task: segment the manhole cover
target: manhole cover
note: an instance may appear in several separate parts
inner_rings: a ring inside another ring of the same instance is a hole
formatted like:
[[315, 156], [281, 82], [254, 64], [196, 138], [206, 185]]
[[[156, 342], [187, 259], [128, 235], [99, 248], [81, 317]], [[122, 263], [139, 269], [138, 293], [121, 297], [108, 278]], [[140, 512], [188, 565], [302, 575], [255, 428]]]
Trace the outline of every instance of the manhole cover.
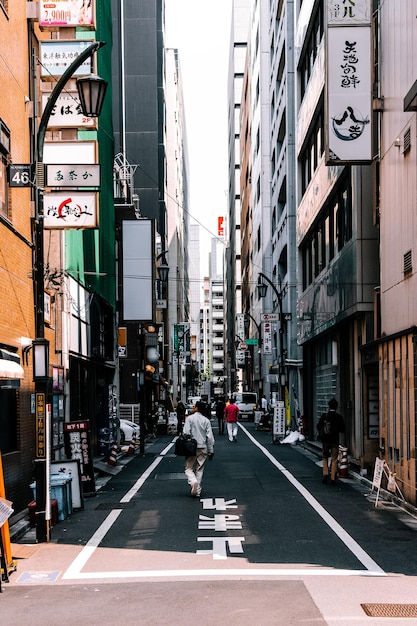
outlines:
[[417, 617], [417, 604], [397, 604], [375, 603], [366, 603], [361, 605], [366, 614], [371, 617], [403, 618], [408, 618]]

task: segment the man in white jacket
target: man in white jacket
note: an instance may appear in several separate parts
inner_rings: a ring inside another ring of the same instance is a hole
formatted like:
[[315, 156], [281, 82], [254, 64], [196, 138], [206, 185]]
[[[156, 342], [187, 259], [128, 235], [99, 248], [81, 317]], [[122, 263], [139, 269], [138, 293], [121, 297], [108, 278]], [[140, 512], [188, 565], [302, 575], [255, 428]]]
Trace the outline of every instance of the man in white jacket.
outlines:
[[188, 483], [191, 487], [191, 496], [196, 497], [201, 495], [202, 480], [204, 469], [204, 465], [207, 458], [211, 461], [214, 455], [214, 438], [210, 421], [208, 418], [203, 415], [204, 405], [198, 400], [193, 408], [193, 413], [185, 419], [183, 430], [184, 435], [189, 435], [197, 441], [196, 456], [186, 457], [185, 462], [185, 472]]

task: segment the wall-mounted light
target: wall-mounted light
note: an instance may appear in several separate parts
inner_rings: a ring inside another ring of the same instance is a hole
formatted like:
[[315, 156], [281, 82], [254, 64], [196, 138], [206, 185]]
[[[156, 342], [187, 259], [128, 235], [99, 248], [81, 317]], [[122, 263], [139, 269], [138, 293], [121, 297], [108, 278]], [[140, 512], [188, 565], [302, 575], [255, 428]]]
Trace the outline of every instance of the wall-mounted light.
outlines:
[[33, 350], [33, 382], [42, 382], [46, 381], [49, 377], [49, 341], [43, 338], [33, 340], [32, 344]]

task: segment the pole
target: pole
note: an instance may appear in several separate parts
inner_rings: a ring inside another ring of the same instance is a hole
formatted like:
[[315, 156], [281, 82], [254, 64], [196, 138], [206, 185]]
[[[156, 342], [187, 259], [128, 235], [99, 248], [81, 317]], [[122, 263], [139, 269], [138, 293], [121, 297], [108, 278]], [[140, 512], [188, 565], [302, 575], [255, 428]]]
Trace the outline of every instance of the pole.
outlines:
[[[60, 94], [68, 81], [82, 64], [89, 57], [105, 43], [103, 42], [94, 42], [82, 51], [68, 67], [57, 82], [49, 97], [40, 121], [36, 137], [36, 215], [34, 235], [35, 239], [35, 255], [34, 270], [36, 338], [43, 339], [45, 318], [44, 303], [44, 230], [43, 226], [44, 210], [44, 168], [43, 159], [45, 136], [51, 114]], [[37, 489], [36, 502], [36, 542], [50, 542], [50, 512], [46, 511], [49, 498], [49, 463], [47, 458], [36, 459], [35, 466], [35, 472]], [[43, 394], [45, 407], [48, 390], [48, 380], [43, 381], [35, 381], [35, 389], [37, 394]]]
[[285, 402], [285, 375], [284, 352], [284, 347], [283, 336], [284, 332], [283, 325], [284, 320], [282, 300], [281, 280], [279, 277], [280, 287], [279, 293], [272, 281], [264, 274], [260, 272], [258, 277], [267, 281], [272, 288], [278, 299], [279, 313], [280, 328], [279, 329], [279, 348], [280, 358], [279, 375], [280, 379], [279, 383], [280, 387], [280, 399]]

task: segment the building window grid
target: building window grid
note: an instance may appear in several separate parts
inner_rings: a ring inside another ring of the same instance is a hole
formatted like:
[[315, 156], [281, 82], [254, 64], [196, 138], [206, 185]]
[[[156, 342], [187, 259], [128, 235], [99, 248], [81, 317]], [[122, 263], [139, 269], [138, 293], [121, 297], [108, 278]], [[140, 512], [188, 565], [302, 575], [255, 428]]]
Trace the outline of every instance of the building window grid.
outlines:
[[304, 291], [323, 270], [327, 267], [334, 257], [352, 237], [352, 215], [351, 196], [346, 182], [333, 198], [316, 223], [302, 248], [303, 287]]

